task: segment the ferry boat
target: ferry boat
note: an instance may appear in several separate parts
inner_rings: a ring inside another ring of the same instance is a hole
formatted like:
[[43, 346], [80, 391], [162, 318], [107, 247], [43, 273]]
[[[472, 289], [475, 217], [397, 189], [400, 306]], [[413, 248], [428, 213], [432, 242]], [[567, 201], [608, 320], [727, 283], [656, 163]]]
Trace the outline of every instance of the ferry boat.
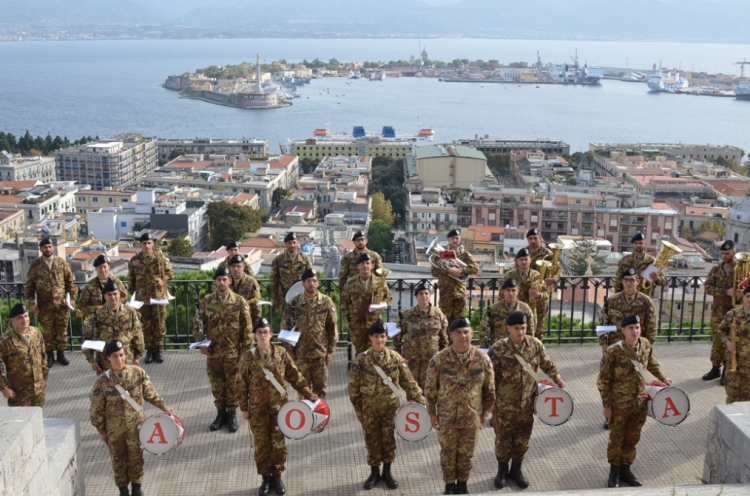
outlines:
[[734, 91], [736, 98], [742, 100], [750, 100], [750, 80], [742, 80], [735, 86]]
[[674, 92], [678, 90], [684, 90], [689, 87], [689, 83], [687, 79], [681, 77], [679, 72], [676, 72], [674, 77], [671, 72], [665, 73], [667, 74], [658, 73], [651, 76], [647, 81], [647, 86], [651, 92]]

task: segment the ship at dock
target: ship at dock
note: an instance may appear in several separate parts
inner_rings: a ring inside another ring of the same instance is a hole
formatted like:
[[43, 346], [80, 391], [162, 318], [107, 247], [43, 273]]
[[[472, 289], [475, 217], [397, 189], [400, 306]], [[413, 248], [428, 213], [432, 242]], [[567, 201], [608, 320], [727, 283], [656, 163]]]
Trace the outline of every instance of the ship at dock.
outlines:
[[671, 72], [663, 73], [660, 72], [649, 77], [647, 81], [647, 86], [651, 92], [678, 92], [682, 90], [686, 90], [689, 87], [689, 83], [687, 79], [682, 77], [678, 71], [673, 76]]
[[556, 68], [557, 70], [550, 73], [553, 81], [560, 84], [583, 85], [599, 85], [604, 75], [604, 69], [592, 66], [590, 67], [586, 63], [582, 68], [579, 64], [577, 50], [576, 48], [575, 58], [571, 57], [573, 64], [558, 65]]
[[738, 82], [734, 88], [734, 92], [737, 99], [742, 100], [750, 100], [750, 80], [743, 80]]
[[428, 145], [434, 141], [435, 132], [432, 128], [419, 126], [416, 134], [397, 134], [394, 126], [383, 126], [381, 133], [369, 133], [365, 131], [365, 126], [354, 126], [351, 135], [344, 132], [332, 134], [329, 127], [315, 129], [310, 137], [289, 139], [286, 144], [279, 143], [282, 153], [298, 155], [302, 158], [317, 158], [340, 155], [349, 156], [384, 156], [399, 159], [411, 152], [415, 146]]

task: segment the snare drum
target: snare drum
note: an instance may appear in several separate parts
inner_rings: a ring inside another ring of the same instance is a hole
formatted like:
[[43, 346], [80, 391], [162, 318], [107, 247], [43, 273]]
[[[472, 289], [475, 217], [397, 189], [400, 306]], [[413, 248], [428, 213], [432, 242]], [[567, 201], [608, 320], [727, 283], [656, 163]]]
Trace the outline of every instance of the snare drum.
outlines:
[[651, 385], [646, 387], [649, 397], [647, 404], [647, 414], [663, 425], [676, 426], [685, 420], [689, 414], [690, 406], [690, 402], [687, 393], [676, 387], [663, 387]]
[[407, 402], [396, 411], [394, 419], [396, 431], [401, 438], [407, 441], [412, 442], [420, 441], [427, 437], [432, 428], [430, 416], [425, 406], [415, 402]]
[[171, 416], [165, 412], [147, 417], [139, 426], [139, 440], [141, 448], [146, 451], [155, 455], [162, 455], [177, 447], [183, 442], [185, 435], [185, 430], [184, 425], [180, 418], [175, 415]]
[[277, 423], [277, 428], [286, 438], [296, 440], [304, 438], [312, 432], [319, 432], [323, 430], [328, 423], [330, 416], [330, 410], [327, 404], [322, 398], [317, 401], [305, 400], [294, 400], [286, 402], [279, 410], [276, 417]]
[[539, 383], [535, 403], [535, 413], [542, 422], [548, 425], [555, 426], [561, 425], [568, 421], [572, 415], [574, 410], [574, 405], [572, 397], [568, 392], [561, 388], [542, 383]]

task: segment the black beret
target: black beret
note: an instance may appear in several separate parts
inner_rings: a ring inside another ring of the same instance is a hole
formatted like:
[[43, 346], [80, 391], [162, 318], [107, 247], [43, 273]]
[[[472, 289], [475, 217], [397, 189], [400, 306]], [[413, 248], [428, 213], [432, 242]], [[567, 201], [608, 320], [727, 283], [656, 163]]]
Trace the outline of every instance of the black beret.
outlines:
[[217, 278], [222, 276], [231, 277], [231, 273], [227, 267], [220, 267], [215, 271], [213, 279], [215, 280]]
[[139, 239], [140, 242], [149, 241], [153, 241], [154, 239], [149, 232], [145, 232], [147, 233], [142, 234]]
[[456, 229], [453, 229], [448, 232], [447, 237], [449, 237], [460, 236], [460, 232]]
[[454, 320], [451, 324], [449, 330], [450, 331], [461, 328], [471, 327], [471, 324], [468, 318], [464, 317], [460, 317], [460, 318]]
[[119, 288], [113, 279], [108, 279], [103, 288], [102, 289], [102, 294], [106, 294], [110, 292], [117, 291], [119, 291]]
[[507, 278], [503, 283], [501, 289], [513, 288], [517, 288], [518, 286], [518, 282], [513, 278]]
[[532, 228], [528, 230], [526, 234], [526, 237], [533, 236], [538, 236], [539, 234], [539, 229], [537, 228]]
[[296, 235], [294, 232], [290, 232], [285, 235], [284, 240], [285, 244], [287, 242], [292, 241], [297, 239]]
[[12, 318], [28, 313], [26, 306], [22, 303], [18, 303], [11, 308], [9, 317]]
[[525, 324], [527, 323], [527, 318], [525, 313], [519, 311], [515, 311], [510, 314], [507, 319], [506, 324], [509, 326]]
[[46, 238], [42, 238], [39, 243], [39, 247], [41, 248], [42, 246], [49, 245], [53, 244], [50, 238], [48, 237], [44, 237]]
[[315, 270], [308, 268], [302, 273], [301, 280], [303, 281], [307, 279], [312, 278], [317, 276]]
[[371, 325], [368, 330], [368, 335], [380, 334], [387, 333], [387, 327], [385, 323], [380, 319], [379, 319]]
[[530, 256], [529, 250], [526, 248], [521, 248], [516, 254], [516, 259], [523, 257], [527, 257]]
[[750, 292], [750, 285], [746, 286], [743, 290], [743, 294]]
[[95, 260], [93, 264], [95, 268], [96, 267], [99, 267], [97, 266], [107, 263], [107, 265], [110, 261], [108, 257], [104, 254], [100, 254]]
[[635, 268], [631, 267], [630, 267], [623, 272], [623, 277], [628, 276], [633, 276], [638, 277], [638, 274]]
[[104, 351], [105, 356], [109, 357], [112, 354], [123, 349], [123, 343], [119, 340], [112, 340], [105, 346]]
[[429, 292], [431, 292], [431, 285], [425, 280], [421, 280], [414, 288], [414, 294], [416, 295], [421, 291], [425, 290]]
[[734, 242], [731, 240], [727, 240], [721, 245], [720, 250], [723, 251], [728, 251], [734, 249]]
[[266, 318], [262, 317], [261, 318], [257, 320], [253, 327], [253, 332], [258, 329], [261, 328], [271, 327], [270, 323]]
[[371, 261], [373, 259], [372, 258], [367, 252], [360, 254], [360, 255], [357, 259], [357, 264], [367, 261]]
[[632, 237], [631, 242], [632, 243], [633, 243], [637, 241], [643, 241], [646, 239], [642, 232], [640, 231], [639, 231]]
[[352, 238], [352, 241], [354, 241], [359, 238], [364, 238], [367, 236], [360, 230], [356, 232], [355, 232]]
[[226, 245], [226, 249], [228, 250], [234, 248], [239, 248], [240, 246], [240, 245], [238, 241], [232, 241]]
[[245, 259], [243, 255], [239, 254], [232, 256], [229, 262], [229, 265], [239, 264], [243, 264]]
[[630, 325], [639, 324], [640, 324], [640, 320], [639, 316], [635, 314], [632, 314], [627, 316], [622, 320], [621, 327], [625, 327]]

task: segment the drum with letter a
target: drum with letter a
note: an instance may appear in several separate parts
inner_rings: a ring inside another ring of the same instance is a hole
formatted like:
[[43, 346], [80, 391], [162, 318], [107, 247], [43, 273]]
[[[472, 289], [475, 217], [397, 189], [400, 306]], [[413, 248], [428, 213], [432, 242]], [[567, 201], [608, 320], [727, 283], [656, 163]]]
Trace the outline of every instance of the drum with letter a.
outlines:
[[394, 420], [397, 434], [403, 439], [410, 442], [415, 442], [420, 441], [427, 437], [432, 428], [430, 416], [426, 407], [418, 403], [410, 401], [402, 405], [396, 412]]
[[317, 401], [305, 400], [295, 400], [286, 402], [279, 410], [277, 414], [277, 428], [286, 438], [294, 440], [302, 439], [312, 432], [319, 432], [323, 430], [328, 423], [330, 416], [330, 410], [328, 405], [322, 398]]
[[177, 447], [183, 442], [185, 435], [185, 430], [184, 425], [180, 418], [175, 415], [171, 416], [165, 412], [147, 417], [139, 427], [139, 440], [142, 449], [155, 455], [162, 455]]
[[555, 426], [561, 425], [568, 421], [572, 415], [574, 410], [574, 404], [571, 395], [565, 390], [554, 385], [550, 385], [545, 383], [539, 383], [535, 403], [535, 413], [542, 422], [548, 425]]
[[687, 393], [676, 387], [662, 387], [654, 385], [648, 385], [646, 388], [649, 395], [649, 399], [647, 405], [647, 414], [663, 425], [676, 426], [685, 420], [689, 414], [690, 406], [690, 402]]

